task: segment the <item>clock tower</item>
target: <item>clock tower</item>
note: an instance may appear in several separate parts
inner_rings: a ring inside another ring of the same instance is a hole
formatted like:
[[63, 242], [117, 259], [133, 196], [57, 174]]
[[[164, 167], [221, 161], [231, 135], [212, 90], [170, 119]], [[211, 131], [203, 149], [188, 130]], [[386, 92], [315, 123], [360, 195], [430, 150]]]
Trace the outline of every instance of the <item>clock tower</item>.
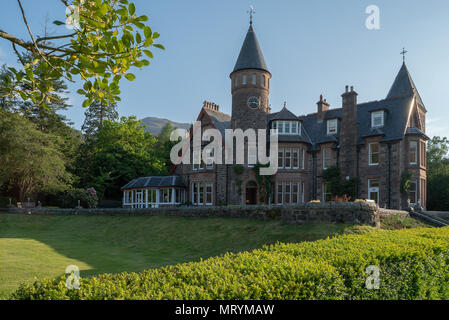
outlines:
[[231, 80], [232, 104], [232, 128], [245, 130], [250, 129], [267, 129], [267, 116], [270, 112], [269, 101], [269, 93], [271, 74], [268, 70], [262, 51], [259, 44], [251, 20], [250, 26], [234, 69], [230, 76]]

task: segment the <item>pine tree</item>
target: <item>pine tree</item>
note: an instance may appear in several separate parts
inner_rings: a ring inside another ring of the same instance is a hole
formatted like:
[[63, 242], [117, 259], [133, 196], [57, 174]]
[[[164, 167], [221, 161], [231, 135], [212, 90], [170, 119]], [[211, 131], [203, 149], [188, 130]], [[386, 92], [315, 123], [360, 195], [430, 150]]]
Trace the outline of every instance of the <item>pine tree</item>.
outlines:
[[94, 103], [89, 106], [85, 113], [85, 120], [82, 126], [82, 130], [87, 137], [92, 137], [99, 129], [103, 127], [104, 122], [107, 120], [114, 121], [118, 120], [118, 113], [116, 110], [116, 104], [104, 105], [99, 102], [95, 101]]

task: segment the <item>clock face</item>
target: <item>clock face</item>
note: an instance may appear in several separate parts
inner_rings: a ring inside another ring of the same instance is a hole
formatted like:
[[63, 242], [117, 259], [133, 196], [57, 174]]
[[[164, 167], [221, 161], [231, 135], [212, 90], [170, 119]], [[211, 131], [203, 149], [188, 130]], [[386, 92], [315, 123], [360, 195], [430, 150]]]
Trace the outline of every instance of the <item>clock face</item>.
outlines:
[[248, 100], [248, 106], [251, 108], [256, 109], [260, 107], [260, 99], [257, 97], [250, 97]]

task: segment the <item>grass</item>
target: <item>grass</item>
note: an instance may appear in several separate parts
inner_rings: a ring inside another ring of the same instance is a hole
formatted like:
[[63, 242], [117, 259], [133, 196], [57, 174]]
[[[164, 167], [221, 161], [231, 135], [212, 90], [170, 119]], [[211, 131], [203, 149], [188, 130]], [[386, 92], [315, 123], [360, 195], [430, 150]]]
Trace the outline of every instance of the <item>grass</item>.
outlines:
[[312, 241], [345, 233], [363, 233], [373, 231], [372, 227], [328, 224], [285, 225], [278, 221], [267, 222], [245, 219], [155, 217], [60, 216], [37, 216], [0, 214], [0, 299], [5, 299], [23, 282], [31, 282], [37, 279], [58, 277], [64, 274], [67, 266], [75, 265], [80, 268], [82, 278], [105, 273], [136, 272], [151, 268], [193, 261], [197, 261], [229, 252], [241, 252], [255, 249], [267, 244], [278, 242], [291, 243], [306, 241]]

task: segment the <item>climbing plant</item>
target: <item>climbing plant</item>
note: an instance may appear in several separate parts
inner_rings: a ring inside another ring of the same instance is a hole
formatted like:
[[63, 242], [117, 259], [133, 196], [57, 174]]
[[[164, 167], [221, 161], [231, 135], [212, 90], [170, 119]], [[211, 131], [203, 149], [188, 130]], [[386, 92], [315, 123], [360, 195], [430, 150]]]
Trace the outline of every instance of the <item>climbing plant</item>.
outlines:
[[263, 168], [267, 168], [271, 165], [269, 164], [263, 165], [259, 163], [258, 163], [254, 166], [253, 170], [255, 173], [257, 184], [258, 182], [259, 193], [261, 196], [260, 202], [267, 204], [272, 191], [271, 178], [271, 176], [267, 175], [261, 175], [260, 173], [260, 169]]
[[335, 166], [332, 166], [323, 171], [323, 180], [326, 181], [329, 191], [333, 197], [344, 197], [350, 199], [357, 199], [357, 188], [356, 188], [358, 180], [357, 178], [352, 178], [343, 180], [341, 177], [341, 173], [339, 168]]
[[410, 191], [410, 183], [412, 178], [412, 174], [410, 172], [406, 171], [404, 171], [401, 176], [400, 190], [403, 195], [408, 195]]

